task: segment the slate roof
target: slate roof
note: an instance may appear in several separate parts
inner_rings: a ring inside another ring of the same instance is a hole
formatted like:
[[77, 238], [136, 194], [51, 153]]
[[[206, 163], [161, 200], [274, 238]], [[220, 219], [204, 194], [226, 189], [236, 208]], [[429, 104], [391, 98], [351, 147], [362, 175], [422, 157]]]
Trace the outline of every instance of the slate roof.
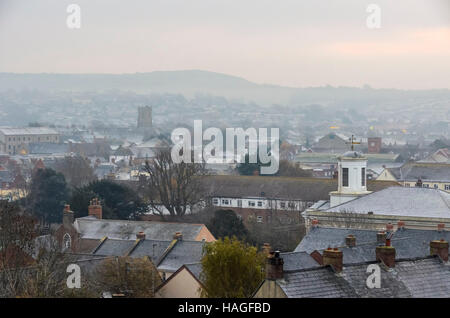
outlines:
[[357, 213], [364, 213], [373, 212], [374, 214], [398, 216], [421, 217], [450, 218], [450, 193], [436, 189], [432, 189], [411, 187], [391, 187], [378, 191], [333, 207], [324, 211], [329, 212], [340, 212], [345, 211]]
[[396, 168], [388, 168], [388, 171], [392, 173], [397, 180], [404, 181], [417, 181], [419, 178], [423, 181], [450, 182], [450, 164], [442, 163], [430, 163], [417, 162], [413, 163], [407, 163], [400, 167]]
[[107, 237], [111, 239], [134, 240], [137, 233], [142, 232], [146, 235], [146, 239], [153, 240], [171, 241], [175, 232], [181, 232], [183, 236], [183, 240], [195, 240], [201, 229], [205, 226], [202, 224], [178, 223], [164, 222], [142, 221], [99, 219], [89, 216], [87, 217], [77, 218], [74, 223], [75, 227], [80, 234], [82, 238], [87, 238], [100, 239], [104, 237]]
[[[323, 254], [323, 250], [329, 247], [338, 247], [343, 253], [343, 264], [354, 264], [371, 261], [375, 261], [375, 249], [378, 244], [376, 240], [376, 235], [378, 231], [368, 230], [361, 230], [338, 228], [331, 228], [317, 227], [311, 229], [296, 248], [295, 252], [304, 252], [309, 254], [316, 250]], [[430, 249], [429, 245], [431, 241], [443, 239], [450, 242], [450, 231], [422, 230], [404, 228], [400, 230], [395, 231], [390, 244], [396, 249], [396, 259], [408, 259], [422, 257], [427, 257], [430, 253]], [[356, 239], [356, 247], [347, 247], [345, 243], [345, 237], [350, 234], [354, 235]]]
[[330, 266], [289, 272], [284, 272], [284, 280], [276, 280], [279, 286], [289, 298], [352, 298], [356, 297], [367, 298], [448, 298], [450, 294], [450, 266], [441, 262], [439, 258], [434, 256], [425, 258], [398, 260], [392, 270], [380, 265], [381, 283], [381, 288], [375, 288], [371, 289], [366, 286], [366, 281], [368, 277], [367, 269], [370, 264], [375, 264], [375, 262], [368, 262], [351, 265], [344, 265], [342, 272], [337, 275]]
[[172, 241], [149, 240], [145, 239], [138, 242], [134, 240], [106, 239], [94, 252], [95, 255], [110, 256], [125, 256], [127, 255], [134, 258], [139, 258], [147, 256], [156, 264], [167, 249]]
[[177, 242], [177, 243], [158, 265], [158, 270], [169, 272], [174, 272], [179, 269], [182, 265], [187, 264], [196, 263], [200, 262], [203, 255], [203, 245], [206, 243], [194, 241], [186, 241], [182, 240]]
[[[281, 177], [259, 176], [208, 176], [202, 178], [203, 187], [208, 191], [208, 195], [211, 196], [239, 198], [244, 197], [261, 197], [263, 192], [263, 196], [268, 198], [287, 199], [295, 199], [307, 201], [329, 200], [329, 192], [334, 191], [338, 188], [337, 179], [304, 178], [298, 177]], [[399, 184], [395, 182], [367, 181], [368, 191], [376, 191]]]
[[20, 128], [4, 127], [0, 127], [0, 133], [4, 134], [5, 135], [30, 135], [45, 134], [43, 135], [50, 134], [59, 134], [57, 131], [51, 128], [47, 127], [32, 127]]
[[185, 264], [185, 265], [194, 276], [200, 281], [202, 281], [201, 277], [202, 269], [202, 264], [200, 263], [194, 263], [190, 264]]
[[320, 266], [308, 253], [304, 252], [290, 252], [286, 253], [280, 253], [280, 256], [283, 258], [284, 262], [283, 268], [287, 271], [291, 271], [296, 270], [309, 268], [320, 267]]
[[284, 274], [284, 281], [276, 281], [288, 298], [339, 298], [356, 297], [357, 295], [345, 280], [335, 274], [331, 267], [328, 266], [324, 267], [297, 271]]
[[[338, 153], [321, 153], [315, 152], [311, 153], [305, 152], [300, 153], [295, 156], [294, 161], [300, 163], [306, 164], [310, 163], [337, 164], [338, 158], [345, 151]], [[379, 164], [383, 163], [390, 164], [397, 162], [401, 159], [399, 154], [363, 154], [363, 156], [367, 158], [368, 165], [374, 164], [378, 163]]]
[[318, 226], [319, 227], [313, 227], [304, 237], [295, 250], [295, 252], [306, 252], [309, 254], [316, 250], [323, 250], [329, 247], [342, 247], [346, 246], [345, 237], [350, 234], [355, 235], [357, 245], [367, 243], [376, 242], [376, 235], [378, 231], [372, 230], [357, 229], [337, 228], [330, 228]]
[[64, 154], [69, 152], [69, 146], [70, 145], [61, 143], [63, 144], [54, 143], [45, 142], [41, 143], [29, 143], [28, 146], [29, 154]]

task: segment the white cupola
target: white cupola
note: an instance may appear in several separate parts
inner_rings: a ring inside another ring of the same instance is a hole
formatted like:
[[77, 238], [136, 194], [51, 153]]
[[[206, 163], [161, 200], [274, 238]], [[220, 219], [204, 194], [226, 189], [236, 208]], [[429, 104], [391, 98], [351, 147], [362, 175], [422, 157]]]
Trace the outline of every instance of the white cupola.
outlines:
[[371, 191], [367, 191], [367, 182], [366, 178], [367, 162], [367, 158], [357, 151], [351, 150], [338, 157], [338, 190], [336, 191], [330, 192], [330, 207], [332, 207], [371, 193]]

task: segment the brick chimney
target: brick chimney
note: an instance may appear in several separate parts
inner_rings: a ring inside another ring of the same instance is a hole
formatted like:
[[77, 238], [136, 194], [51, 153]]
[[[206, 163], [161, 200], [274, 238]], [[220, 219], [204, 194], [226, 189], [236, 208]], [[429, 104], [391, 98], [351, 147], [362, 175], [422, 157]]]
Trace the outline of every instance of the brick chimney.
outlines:
[[393, 224], [391, 223], [387, 223], [386, 226], [386, 231], [391, 232], [393, 231]]
[[270, 244], [268, 243], [264, 243], [262, 249], [263, 253], [267, 256], [269, 257], [270, 256], [271, 248]]
[[98, 198], [93, 198], [90, 202], [90, 204], [88, 208], [88, 212], [89, 216], [94, 216], [98, 219], [102, 219], [102, 207]]
[[384, 245], [386, 246], [377, 246], [376, 249], [376, 261], [380, 261], [384, 263], [387, 267], [391, 268], [395, 267], [395, 260], [396, 252], [394, 247]]
[[444, 223], [439, 223], [437, 226], [438, 232], [440, 232], [444, 231], [445, 225]]
[[173, 237], [173, 239], [180, 240], [178, 241], [182, 240], [182, 233], [180, 232], [176, 232]]
[[319, 224], [319, 220], [317, 219], [313, 219], [311, 223], [312, 227], [313, 228], [318, 227]]
[[337, 248], [330, 248], [330, 247], [325, 250], [324, 251], [322, 257], [323, 265], [331, 265], [335, 271], [335, 272], [339, 273], [342, 271], [343, 265], [343, 252], [341, 251]]
[[143, 240], [145, 240], [146, 235], [145, 234], [145, 233], [141, 231], [136, 234], [136, 239]]
[[445, 262], [449, 261], [448, 260], [448, 255], [449, 243], [443, 239], [439, 240], [435, 240], [430, 242], [430, 254], [433, 255], [437, 255]]
[[63, 225], [67, 227], [73, 226], [72, 225], [74, 221], [74, 212], [70, 210], [70, 205], [66, 204], [65, 205], [63, 211]]
[[403, 230], [405, 226], [405, 222], [403, 221], [398, 221], [397, 224], [397, 230]]
[[266, 261], [266, 279], [270, 280], [274, 280], [283, 279], [283, 265], [284, 263], [283, 258], [280, 257], [280, 252], [278, 251], [272, 252], [274, 251], [272, 251]]
[[355, 247], [356, 245], [356, 237], [354, 235], [350, 234], [346, 237], [345, 241], [346, 239], [346, 245], [349, 247]]
[[379, 243], [385, 245], [386, 241], [386, 233], [383, 231], [381, 231], [377, 233], [377, 243]]

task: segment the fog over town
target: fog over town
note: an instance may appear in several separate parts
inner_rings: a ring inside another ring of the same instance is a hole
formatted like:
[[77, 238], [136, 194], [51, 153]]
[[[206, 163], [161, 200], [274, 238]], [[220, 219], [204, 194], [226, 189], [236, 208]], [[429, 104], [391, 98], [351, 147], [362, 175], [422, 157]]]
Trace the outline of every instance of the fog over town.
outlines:
[[238, 3], [223, 0], [103, 1], [0, 0], [0, 297], [11, 298], [156, 298], [175, 298], [170, 311], [210, 314], [215, 308], [188, 303], [191, 298], [252, 298], [256, 301], [220, 306], [222, 312], [272, 312], [270, 298], [450, 298], [449, 236], [450, 220], [450, 5], [448, 1], [290, 1], [246, 0]]

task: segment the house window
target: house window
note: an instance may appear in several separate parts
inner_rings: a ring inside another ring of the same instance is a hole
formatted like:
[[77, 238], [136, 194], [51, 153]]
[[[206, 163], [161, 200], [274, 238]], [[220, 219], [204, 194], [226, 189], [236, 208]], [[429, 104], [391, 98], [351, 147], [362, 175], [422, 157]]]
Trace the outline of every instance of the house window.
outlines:
[[248, 201], [248, 206], [253, 207], [255, 206], [255, 202], [253, 201]]
[[227, 199], [222, 199], [222, 204], [227, 205], [229, 204], [229, 200]]
[[257, 216], [257, 221], [258, 223], [262, 223], [263, 221], [263, 217], [261, 216]]
[[444, 188], [446, 189], [444, 190], [448, 190], [446, 191], [450, 190], [450, 184], [446, 184]]
[[262, 201], [258, 201], [257, 205], [258, 203], [258, 207], [262, 207]]
[[364, 186], [365, 186], [366, 176], [365, 168], [362, 168], [361, 171], [361, 179], [362, 177], [361, 181], [361, 185]]
[[242, 207], [242, 200], [240, 199], [237, 200], [238, 207]]
[[280, 206], [281, 208], [285, 208], [286, 205], [285, 202], [280, 202]]
[[292, 209], [295, 208], [295, 202], [289, 202], [288, 205], [288, 207]]
[[69, 234], [67, 233], [65, 233], [63, 239], [63, 244], [65, 249], [70, 249], [71, 245], [71, 238]]
[[438, 184], [434, 184], [434, 188], [437, 189], [438, 189]]
[[347, 168], [342, 168], [342, 186], [344, 187], [348, 187], [349, 185], [349, 169]]
[[213, 200], [213, 204], [216, 205], [218, 205], [219, 201], [217, 198], [214, 198]]

